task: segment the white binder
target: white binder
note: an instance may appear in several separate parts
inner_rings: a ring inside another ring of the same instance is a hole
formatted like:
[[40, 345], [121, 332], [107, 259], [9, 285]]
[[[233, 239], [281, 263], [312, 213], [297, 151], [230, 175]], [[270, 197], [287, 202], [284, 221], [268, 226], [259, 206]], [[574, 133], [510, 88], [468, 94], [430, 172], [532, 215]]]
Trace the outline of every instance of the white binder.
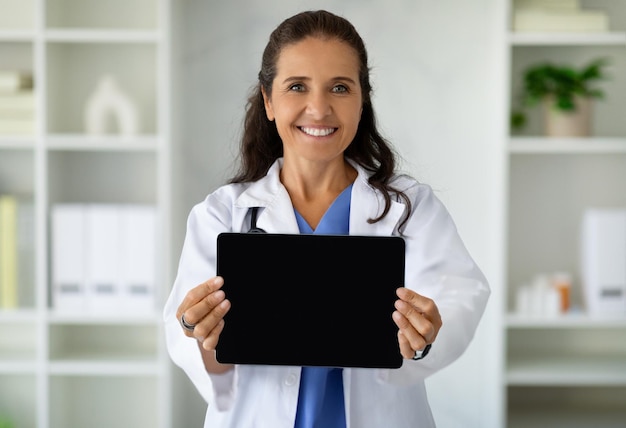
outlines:
[[582, 277], [587, 309], [592, 314], [602, 315], [626, 313], [626, 209], [589, 209], [584, 213], [583, 222], [582, 245]]
[[52, 250], [52, 279], [51, 283], [52, 291], [52, 307], [59, 312], [83, 312], [86, 303], [85, 272], [86, 263], [85, 224], [84, 206], [80, 204], [59, 204], [53, 206], [51, 212]]
[[156, 238], [157, 225], [156, 220], [156, 211], [153, 206], [143, 205], [130, 205], [123, 208], [121, 218], [121, 234], [124, 243], [121, 253], [121, 268], [122, 286], [121, 291], [122, 305], [129, 314], [150, 314], [155, 312], [156, 308], [155, 294], [157, 245]]
[[121, 309], [119, 304], [121, 292], [120, 269], [119, 261], [121, 244], [120, 221], [120, 210], [117, 205], [97, 204], [89, 204], [86, 209], [86, 216], [87, 246], [86, 250], [87, 258], [87, 284], [88, 308], [92, 314], [107, 315], [119, 313]]

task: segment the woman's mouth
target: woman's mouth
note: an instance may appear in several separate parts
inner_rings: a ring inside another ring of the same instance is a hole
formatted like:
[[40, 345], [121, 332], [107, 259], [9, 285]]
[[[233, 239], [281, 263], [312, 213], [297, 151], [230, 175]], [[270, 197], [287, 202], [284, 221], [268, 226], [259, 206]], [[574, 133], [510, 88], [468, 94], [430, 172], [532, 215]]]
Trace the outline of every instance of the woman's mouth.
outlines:
[[336, 128], [323, 128], [303, 127], [298, 127], [301, 131], [308, 135], [316, 137], [324, 137], [329, 135], [333, 133], [338, 129]]

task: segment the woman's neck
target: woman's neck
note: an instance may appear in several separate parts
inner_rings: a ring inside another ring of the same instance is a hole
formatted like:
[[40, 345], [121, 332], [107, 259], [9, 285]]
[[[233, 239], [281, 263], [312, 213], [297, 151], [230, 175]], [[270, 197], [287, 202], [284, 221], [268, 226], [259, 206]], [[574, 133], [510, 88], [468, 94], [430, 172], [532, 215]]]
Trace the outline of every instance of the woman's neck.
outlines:
[[281, 181], [289, 193], [293, 206], [314, 230], [324, 214], [339, 194], [356, 179], [357, 171], [346, 161], [341, 158], [340, 162], [336, 162], [324, 164], [316, 164], [312, 163], [296, 165], [288, 162], [284, 163], [280, 173]]

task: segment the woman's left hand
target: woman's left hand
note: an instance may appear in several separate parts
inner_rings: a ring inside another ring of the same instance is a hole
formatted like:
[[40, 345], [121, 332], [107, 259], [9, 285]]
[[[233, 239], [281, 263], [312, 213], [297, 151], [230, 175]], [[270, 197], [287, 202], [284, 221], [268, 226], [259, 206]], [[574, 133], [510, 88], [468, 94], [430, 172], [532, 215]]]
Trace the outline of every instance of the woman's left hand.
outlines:
[[400, 287], [396, 292], [399, 298], [395, 303], [396, 310], [392, 316], [399, 329], [398, 334], [398, 339], [401, 353], [404, 358], [408, 359], [412, 359], [417, 351], [422, 350], [429, 344], [434, 342], [442, 325], [442, 321], [438, 308], [433, 300], [423, 296], [405, 287]]

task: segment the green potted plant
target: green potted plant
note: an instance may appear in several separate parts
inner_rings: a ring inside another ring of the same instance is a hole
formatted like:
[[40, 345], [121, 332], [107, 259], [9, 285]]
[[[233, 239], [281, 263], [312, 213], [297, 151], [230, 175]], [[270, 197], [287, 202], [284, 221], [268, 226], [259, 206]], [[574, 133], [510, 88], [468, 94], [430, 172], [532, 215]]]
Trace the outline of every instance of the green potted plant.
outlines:
[[511, 125], [513, 130], [521, 129], [526, 123], [526, 109], [543, 103], [544, 111], [545, 134], [549, 136], [586, 136], [590, 134], [591, 100], [604, 98], [604, 92], [595, 85], [606, 77], [604, 71], [609, 61], [604, 57], [593, 61], [579, 69], [566, 65], [555, 65], [549, 62], [534, 65], [525, 70], [523, 77], [522, 92], [520, 98], [520, 107], [512, 112], [511, 119]]

